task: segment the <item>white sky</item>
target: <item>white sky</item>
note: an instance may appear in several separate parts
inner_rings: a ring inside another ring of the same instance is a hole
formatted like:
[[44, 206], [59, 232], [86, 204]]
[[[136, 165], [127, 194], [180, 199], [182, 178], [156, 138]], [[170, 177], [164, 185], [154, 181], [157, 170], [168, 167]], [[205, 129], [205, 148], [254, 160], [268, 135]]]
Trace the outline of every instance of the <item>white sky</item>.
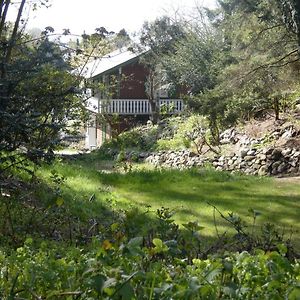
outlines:
[[175, 11], [181, 14], [185, 10], [190, 10], [198, 4], [210, 7], [212, 7], [215, 0], [50, 0], [53, 5], [49, 8], [41, 8], [34, 12], [30, 11], [28, 27], [37, 27], [43, 29], [47, 26], [51, 26], [58, 32], [65, 28], [70, 29], [72, 34], [82, 34], [84, 30], [88, 33], [94, 32], [95, 28], [103, 26], [109, 31], [118, 31], [123, 28], [132, 33], [138, 31], [145, 20], [153, 20], [157, 17], [165, 14], [174, 15]]

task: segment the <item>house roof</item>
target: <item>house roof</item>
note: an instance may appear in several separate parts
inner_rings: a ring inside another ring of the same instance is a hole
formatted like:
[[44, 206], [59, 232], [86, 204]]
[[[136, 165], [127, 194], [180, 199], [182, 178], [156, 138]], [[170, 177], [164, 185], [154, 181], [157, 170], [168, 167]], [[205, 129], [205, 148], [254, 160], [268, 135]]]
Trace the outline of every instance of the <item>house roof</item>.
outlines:
[[100, 58], [88, 63], [85, 67], [83, 72], [83, 76], [86, 78], [92, 78], [121, 66], [137, 59], [142, 53], [134, 53], [128, 50], [116, 50], [101, 58]]

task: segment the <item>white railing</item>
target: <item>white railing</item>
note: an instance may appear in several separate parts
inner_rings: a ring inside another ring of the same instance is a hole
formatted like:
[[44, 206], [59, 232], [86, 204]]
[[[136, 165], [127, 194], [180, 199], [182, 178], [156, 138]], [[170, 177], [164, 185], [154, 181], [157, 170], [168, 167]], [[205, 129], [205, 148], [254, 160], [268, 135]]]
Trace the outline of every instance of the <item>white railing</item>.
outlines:
[[[99, 108], [99, 112], [105, 114], [110, 114], [131, 115], [147, 115], [151, 114], [152, 110], [151, 111], [151, 106], [148, 99], [114, 99], [110, 100], [99, 100], [100, 107]], [[161, 113], [172, 114], [180, 113], [184, 109], [184, 105], [183, 100], [179, 99], [159, 99], [159, 105]]]

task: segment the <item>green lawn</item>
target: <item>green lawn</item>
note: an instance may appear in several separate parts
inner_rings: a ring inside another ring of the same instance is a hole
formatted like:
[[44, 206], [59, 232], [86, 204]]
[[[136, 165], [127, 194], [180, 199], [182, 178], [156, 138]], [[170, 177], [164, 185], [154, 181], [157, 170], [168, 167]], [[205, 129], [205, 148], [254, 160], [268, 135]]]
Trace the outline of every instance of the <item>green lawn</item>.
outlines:
[[[293, 227], [293, 237], [299, 244], [300, 216], [300, 185], [298, 184], [275, 180], [270, 178], [263, 178], [248, 176], [236, 175], [208, 170], [177, 171], [173, 170], [136, 170], [126, 173], [111, 171], [112, 163], [96, 160], [95, 156], [83, 158], [56, 163], [54, 166], [43, 168], [40, 174], [46, 179], [49, 175], [51, 170], [55, 169], [58, 173], [66, 177], [66, 186], [64, 190], [64, 197], [70, 202], [73, 209], [89, 215], [97, 215], [97, 209], [104, 203], [109, 202], [120, 208], [134, 206], [143, 209], [150, 205], [154, 210], [163, 206], [175, 210], [174, 218], [179, 224], [197, 220], [199, 224], [205, 227], [202, 234], [212, 237], [215, 233], [212, 204], [214, 205], [224, 214], [231, 212], [237, 213], [246, 222], [251, 225], [253, 220], [250, 215], [249, 209], [258, 210], [261, 214], [257, 219], [257, 224], [260, 225], [265, 222], [274, 223], [286, 231]], [[218, 231], [228, 230], [227, 224], [217, 215]], [[93, 194], [96, 200], [92, 203], [88, 201]]]

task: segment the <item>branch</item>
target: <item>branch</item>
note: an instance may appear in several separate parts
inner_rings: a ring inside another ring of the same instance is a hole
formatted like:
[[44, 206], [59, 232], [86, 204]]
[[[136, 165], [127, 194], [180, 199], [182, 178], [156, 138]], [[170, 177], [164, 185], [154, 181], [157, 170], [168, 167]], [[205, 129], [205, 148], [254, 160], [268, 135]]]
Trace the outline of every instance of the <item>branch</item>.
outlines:
[[243, 234], [244, 236], [248, 236], [248, 234], [241, 228], [237, 229], [236, 226], [236, 224], [232, 221], [223, 215], [223, 213], [214, 205], [208, 202], [206, 202], [209, 206], [213, 207], [215, 211], [217, 211], [221, 217], [222, 218], [226, 221], [230, 223], [238, 232]]
[[262, 29], [257, 35], [254, 39], [254, 40], [251, 41], [249, 45], [254, 44], [266, 31], [271, 30], [278, 27], [284, 26], [284, 24], [282, 23], [274, 25], [273, 26]]
[[290, 61], [287, 62], [283, 64], [279, 65], [270, 65], [269, 67], [271, 68], [282, 67], [292, 63], [294, 63], [300, 60], [300, 58], [297, 58], [297, 59]]
[[288, 62], [281, 65], [275, 65], [289, 57], [290, 56], [298, 52], [299, 50], [300, 49], [295, 49], [293, 50], [281, 58], [274, 62], [262, 65], [259, 66], [253, 69], [245, 75], [240, 78], [244, 78], [261, 69], [264, 69], [270, 67], [274, 67], [278, 66], [278, 67], [287, 65], [288, 64], [299, 60], [299, 57], [297, 60], [291, 61]]

